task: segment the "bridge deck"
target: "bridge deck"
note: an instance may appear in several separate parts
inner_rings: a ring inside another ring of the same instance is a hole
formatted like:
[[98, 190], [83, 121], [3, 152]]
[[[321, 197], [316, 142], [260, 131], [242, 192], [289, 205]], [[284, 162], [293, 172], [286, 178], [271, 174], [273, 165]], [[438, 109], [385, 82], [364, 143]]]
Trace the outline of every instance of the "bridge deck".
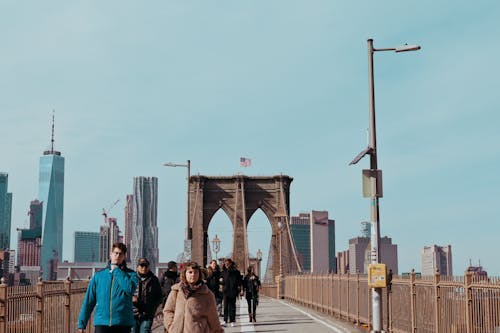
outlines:
[[[246, 299], [237, 300], [237, 315], [236, 322], [234, 327], [225, 327], [225, 332], [229, 332], [233, 333], [240, 332], [250, 333], [265, 332], [285, 332], [300, 333], [304, 332], [325, 333], [365, 333], [368, 331], [341, 321], [337, 321], [333, 318], [293, 304], [286, 301], [262, 297], [257, 310], [257, 322], [251, 324], [248, 317]], [[152, 332], [156, 333], [164, 333], [163, 327], [159, 327]]]

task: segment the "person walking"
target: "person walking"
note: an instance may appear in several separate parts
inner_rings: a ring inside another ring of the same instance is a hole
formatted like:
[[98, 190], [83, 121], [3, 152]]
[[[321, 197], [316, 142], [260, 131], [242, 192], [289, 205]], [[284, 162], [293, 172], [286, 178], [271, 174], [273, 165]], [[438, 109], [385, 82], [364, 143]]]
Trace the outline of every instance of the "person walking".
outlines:
[[219, 266], [215, 260], [211, 260], [207, 269], [208, 273], [206, 279], [207, 286], [213, 293], [215, 297], [217, 306], [217, 310], [220, 317], [222, 314], [222, 294], [220, 289], [221, 285], [221, 271]]
[[235, 326], [236, 314], [236, 300], [241, 290], [241, 282], [242, 280], [240, 271], [237, 268], [234, 262], [229, 258], [224, 259], [224, 267], [222, 272], [223, 294], [224, 320], [226, 326], [229, 322], [231, 326]]
[[164, 272], [160, 283], [163, 295], [163, 306], [164, 306], [171, 290], [171, 287], [175, 284], [179, 282], [180, 282], [178, 271], [177, 263], [174, 261], [169, 261], [167, 264], [167, 271]]
[[133, 333], [151, 333], [151, 327], [159, 305], [163, 302], [163, 297], [161, 287], [158, 279], [150, 269], [150, 264], [147, 258], [140, 258], [138, 261], [137, 271], [139, 282], [136, 294], [133, 298], [135, 324], [132, 330]]
[[164, 318], [164, 326], [167, 333], [219, 333], [224, 332], [220, 324], [217, 313], [215, 298], [213, 294], [204, 283], [201, 268], [196, 262], [191, 262], [186, 264], [181, 274], [181, 282], [172, 286], [170, 293], [163, 310]]
[[253, 266], [248, 266], [247, 273], [243, 279], [243, 288], [247, 302], [248, 306], [249, 322], [256, 322], [256, 310], [258, 303], [259, 292], [261, 285], [260, 279], [254, 272]]
[[134, 324], [133, 307], [132, 298], [138, 285], [138, 278], [136, 272], [126, 267], [125, 259], [127, 250], [126, 244], [121, 243], [114, 243], [110, 255], [110, 260], [106, 268], [94, 274], [90, 281], [85, 294], [78, 321], [78, 328], [80, 333], [84, 333], [92, 312], [95, 307], [94, 318], [95, 333], [129, 333]]

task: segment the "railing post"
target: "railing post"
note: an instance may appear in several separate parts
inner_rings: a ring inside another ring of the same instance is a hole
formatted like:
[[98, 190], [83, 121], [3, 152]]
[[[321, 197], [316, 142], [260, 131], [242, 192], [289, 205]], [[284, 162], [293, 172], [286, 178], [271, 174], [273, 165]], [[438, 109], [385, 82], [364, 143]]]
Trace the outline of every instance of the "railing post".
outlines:
[[434, 302], [435, 322], [435, 331], [436, 333], [440, 333], [441, 332], [440, 327], [440, 285], [439, 287], [440, 281], [440, 275], [439, 271], [434, 274]]
[[352, 288], [350, 282], [351, 278], [352, 277], [348, 276], [347, 283], [347, 298], [346, 302], [347, 312], [347, 320], [349, 321], [351, 316], [350, 315], [350, 299], [349, 295], [351, 294], [352, 290], [351, 290]]
[[416, 307], [416, 296], [415, 279], [416, 275], [414, 269], [412, 269], [410, 276], [410, 281], [411, 301], [411, 322], [412, 330], [411, 332], [415, 333], [417, 330], [417, 325], [416, 320], [417, 322]]
[[339, 274], [338, 279], [337, 287], [338, 293], [338, 318], [341, 318], [342, 304], [341, 286], [341, 279]]
[[65, 304], [64, 302], [65, 310], [65, 331], [70, 333], [71, 329], [71, 286], [72, 282], [68, 276], [64, 282], [65, 296]]
[[44, 312], [43, 299], [43, 282], [41, 277], [38, 278], [37, 287], [37, 292], [36, 317], [37, 325], [36, 332], [38, 333], [42, 333], [43, 331], [43, 316]]
[[393, 273], [391, 268], [387, 277], [387, 295], [386, 293], [387, 299], [387, 315], [386, 313], [387, 321], [387, 330], [389, 333], [392, 332], [393, 327], [392, 316], [392, 285]]
[[0, 333], [6, 333], [7, 331], [7, 301], [8, 303], [7, 294], [7, 286], [5, 283], [5, 278], [3, 277], [1, 278], [0, 289]]
[[357, 325], [359, 325], [361, 324], [360, 315], [360, 280], [359, 273], [356, 273], [356, 303], [357, 301], [356, 308], [356, 321]]
[[464, 288], [466, 299], [466, 317], [467, 333], [471, 333], [473, 332], [472, 327], [473, 327], [472, 322], [472, 289], [471, 290], [472, 275], [470, 272], [466, 272], [465, 276], [464, 277]]

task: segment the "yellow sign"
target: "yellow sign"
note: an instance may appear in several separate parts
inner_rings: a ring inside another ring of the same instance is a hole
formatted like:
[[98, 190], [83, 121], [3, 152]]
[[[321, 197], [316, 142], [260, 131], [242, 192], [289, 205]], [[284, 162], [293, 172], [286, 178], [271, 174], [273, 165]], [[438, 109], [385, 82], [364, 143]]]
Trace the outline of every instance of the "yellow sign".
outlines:
[[374, 288], [383, 288], [387, 287], [387, 274], [386, 265], [384, 264], [370, 264], [368, 267], [368, 286]]

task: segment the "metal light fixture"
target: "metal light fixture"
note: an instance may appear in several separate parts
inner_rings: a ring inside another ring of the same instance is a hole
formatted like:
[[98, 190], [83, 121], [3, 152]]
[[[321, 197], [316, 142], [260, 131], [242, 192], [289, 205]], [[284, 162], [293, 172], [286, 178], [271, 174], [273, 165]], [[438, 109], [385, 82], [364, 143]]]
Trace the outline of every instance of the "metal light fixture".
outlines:
[[212, 241], [213, 246], [213, 250], [215, 254], [216, 262], [217, 260], [217, 255], [220, 250], [220, 245], [221, 241], [216, 234]]

